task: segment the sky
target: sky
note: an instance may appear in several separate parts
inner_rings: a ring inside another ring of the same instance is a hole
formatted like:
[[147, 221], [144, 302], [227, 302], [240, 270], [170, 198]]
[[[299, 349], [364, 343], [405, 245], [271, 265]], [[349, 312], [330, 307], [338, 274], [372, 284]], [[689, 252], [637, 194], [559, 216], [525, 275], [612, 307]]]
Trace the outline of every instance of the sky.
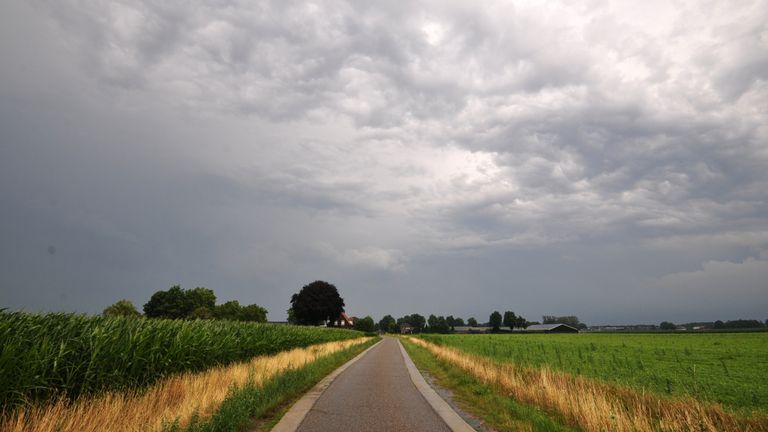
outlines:
[[97, 313], [123, 297], [141, 307], [154, 292], [174, 286], [212, 288], [221, 302], [258, 303], [269, 310], [269, 320], [284, 320], [291, 295], [316, 279], [336, 284], [351, 316], [453, 315], [485, 321], [493, 310], [511, 310], [533, 321], [545, 315], [576, 315], [588, 324], [648, 323], [768, 317], [768, 1], [628, 1], [624, 2], [490, 1], [276, 1], [12, 0], [0, 3], [0, 308]]

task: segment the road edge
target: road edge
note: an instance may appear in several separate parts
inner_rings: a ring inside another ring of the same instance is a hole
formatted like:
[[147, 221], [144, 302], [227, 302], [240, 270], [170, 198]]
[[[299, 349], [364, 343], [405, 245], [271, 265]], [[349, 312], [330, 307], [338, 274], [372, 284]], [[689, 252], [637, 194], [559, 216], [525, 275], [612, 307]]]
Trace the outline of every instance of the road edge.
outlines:
[[338, 376], [353, 364], [359, 360], [371, 350], [383, 342], [383, 339], [359, 354], [329, 374], [319, 382], [306, 393], [287, 411], [276, 425], [271, 430], [271, 432], [295, 432], [319, 398]]
[[475, 432], [475, 429], [470, 426], [464, 419], [460, 417], [450, 405], [439, 395], [435, 391], [425, 380], [402, 345], [401, 341], [397, 339], [398, 344], [410, 377], [412, 381], [418, 390], [433, 409], [453, 432]]

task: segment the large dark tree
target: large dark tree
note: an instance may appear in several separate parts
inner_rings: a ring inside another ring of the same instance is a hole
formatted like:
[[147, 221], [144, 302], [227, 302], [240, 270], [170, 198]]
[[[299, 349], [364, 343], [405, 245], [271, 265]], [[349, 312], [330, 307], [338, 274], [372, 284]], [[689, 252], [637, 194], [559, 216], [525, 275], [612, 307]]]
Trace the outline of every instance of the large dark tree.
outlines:
[[479, 326], [477, 321], [474, 317], [470, 317], [467, 321], [468, 326], [473, 327]]
[[304, 325], [320, 325], [326, 322], [333, 324], [341, 315], [344, 309], [344, 301], [340, 296], [336, 287], [329, 283], [322, 281], [315, 281], [303, 287], [299, 293], [293, 295], [291, 299], [291, 308], [293, 312], [293, 318], [297, 324]]

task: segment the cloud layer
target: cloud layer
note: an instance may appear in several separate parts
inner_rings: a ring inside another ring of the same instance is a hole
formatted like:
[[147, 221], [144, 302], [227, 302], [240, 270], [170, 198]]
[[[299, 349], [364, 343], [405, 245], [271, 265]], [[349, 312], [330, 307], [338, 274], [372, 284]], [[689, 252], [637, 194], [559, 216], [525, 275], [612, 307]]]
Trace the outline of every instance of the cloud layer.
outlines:
[[767, 269], [768, 233], [768, 2], [669, 2], [596, 4], [425, 1], [383, 5], [338, 1], [302, 2], [38, 1], [29, 4], [14, 2], [3, 6], [0, 78], [0, 196], [5, 220], [3, 302], [14, 307], [95, 311], [123, 296], [139, 302], [170, 283], [211, 286], [223, 297], [263, 303], [279, 319], [292, 292], [313, 279], [326, 278], [339, 285], [353, 314], [433, 313], [485, 317], [495, 308], [509, 308], [534, 318], [541, 314], [577, 314], [589, 322], [762, 317], [768, 309]]

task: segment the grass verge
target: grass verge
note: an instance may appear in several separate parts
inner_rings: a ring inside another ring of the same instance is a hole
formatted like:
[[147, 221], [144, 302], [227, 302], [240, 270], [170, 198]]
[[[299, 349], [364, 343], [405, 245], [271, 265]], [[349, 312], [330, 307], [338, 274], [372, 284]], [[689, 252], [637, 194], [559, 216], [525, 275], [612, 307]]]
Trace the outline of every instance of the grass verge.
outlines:
[[228, 396], [213, 415], [203, 420], [193, 417], [188, 426], [182, 427], [177, 423], [166, 425], [164, 430], [170, 432], [235, 432], [253, 428], [258, 422], [258, 430], [268, 430], [275, 425], [286, 411], [290, 404], [334, 370], [378, 341], [381, 338], [374, 338], [364, 343], [353, 346], [323, 357], [298, 369], [290, 369], [260, 384], [250, 380], [243, 386], [231, 388]]
[[551, 415], [536, 408], [516, 402], [513, 398], [503, 395], [502, 389], [492, 387], [483, 383], [456, 367], [434, 356], [427, 350], [414, 344], [403, 338], [401, 340], [406, 350], [418, 368], [427, 372], [440, 386], [451, 390], [454, 399], [462, 409], [481, 419], [486, 424], [496, 431], [569, 432], [578, 430], [564, 425]]

